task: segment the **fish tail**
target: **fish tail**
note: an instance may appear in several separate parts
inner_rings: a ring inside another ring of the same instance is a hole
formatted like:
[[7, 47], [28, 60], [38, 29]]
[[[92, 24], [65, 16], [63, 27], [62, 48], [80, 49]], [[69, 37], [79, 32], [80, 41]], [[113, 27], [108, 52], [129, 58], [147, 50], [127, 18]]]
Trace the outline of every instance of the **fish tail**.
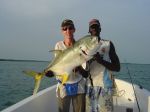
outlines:
[[37, 93], [40, 86], [41, 79], [43, 78], [44, 74], [43, 73], [39, 73], [34, 71], [24, 71], [22, 72], [28, 75], [33, 77], [35, 81], [34, 89], [33, 94], [34, 95]]
[[41, 81], [41, 77], [40, 79], [35, 79], [35, 84], [33, 92], [33, 96], [34, 95], [38, 92], [40, 85]]
[[34, 77], [38, 74], [40, 73], [30, 70], [27, 70], [22, 72], [26, 74], [26, 75]]

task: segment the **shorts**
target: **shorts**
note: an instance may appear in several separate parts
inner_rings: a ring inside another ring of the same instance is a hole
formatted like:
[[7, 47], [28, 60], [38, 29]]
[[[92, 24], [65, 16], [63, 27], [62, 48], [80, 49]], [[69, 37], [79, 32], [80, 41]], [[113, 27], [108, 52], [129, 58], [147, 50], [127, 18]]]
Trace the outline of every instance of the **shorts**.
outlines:
[[113, 102], [112, 89], [105, 89], [99, 86], [93, 86], [95, 87], [89, 86], [86, 88], [86, 112], [112, 112], [113, 110]]

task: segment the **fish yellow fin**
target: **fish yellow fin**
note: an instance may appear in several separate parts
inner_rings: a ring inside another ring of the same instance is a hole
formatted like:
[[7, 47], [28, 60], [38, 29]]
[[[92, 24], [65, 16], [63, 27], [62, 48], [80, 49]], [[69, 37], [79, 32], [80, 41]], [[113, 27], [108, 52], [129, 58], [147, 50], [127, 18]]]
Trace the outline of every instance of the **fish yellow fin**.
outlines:
[[35, 95], [37, 93], [40, 86], [41, 80], [45, 74], [43, 73], [45, 72], [41, 73], [40, 73], [30, 70], [26, 71], [24, 71], [22, 72], [28, 75], [33, 77], [35, 81], [33, 95]]
[[44, 75], [41, 74], [41, 73], [37, 73], [39, 74], [35, 75], [34, 80], [35, 78], [35, 82], [33, 94], [34, 96], [38, 91], [40, 86], [41, 80], [42, 79]]
[[34, 90], [33, 91], [33, 95], [34, 95], [38, 92], [41, 81], [40, 77], [39, 79], [35, 79]]
[[62, 84], [65, 84], [69, 77], [70, 76], [66, 73], [64, 74], [62, 74], [63, 80], [62, 79]]
[[43, 77], [43, 75], [39, 73], [35, 76], [35, 80], [41, 80]]
[[62, 78], [62, 84], [65, 84], [67, 81], [69, 77], [68, 73], [65, 73], [60, 75], [55, 75], [59, 78]]

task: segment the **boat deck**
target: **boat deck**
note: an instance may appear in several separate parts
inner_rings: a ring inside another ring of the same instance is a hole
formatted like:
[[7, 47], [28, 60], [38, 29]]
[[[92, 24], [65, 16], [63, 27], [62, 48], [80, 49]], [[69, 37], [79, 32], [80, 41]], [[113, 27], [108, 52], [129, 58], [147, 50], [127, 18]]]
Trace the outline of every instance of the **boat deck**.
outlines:
[[[3, 112], [57, 112], [57, 104], [55, 92], [56, 86], [57, 85], [50, 87], [44, 90], [33, 96], [33, 95], [25, 99], [10, 107], [2, 111]], [[118, 91], [120, 91], [121, 92], [118, 94], [122, 95], [120, 97], [114, 96], [113, 101], [114, 99], [114, 112], [127, 112], [126, 110], [131, 108], [132, 110], [133, 108], [133, 112], [139, 112], [138, 109], [138, 107], [135, 98], [132, 86], [130, 83], [118, 79], [116, 80]], [[135, 87], [136, 92], [138, 99], [138, 104], [139, 102], [141, 112], [150, 112], [150, 92], [144, 89], [140, 89], [139, 87], [135, 85], [134, 87]]]

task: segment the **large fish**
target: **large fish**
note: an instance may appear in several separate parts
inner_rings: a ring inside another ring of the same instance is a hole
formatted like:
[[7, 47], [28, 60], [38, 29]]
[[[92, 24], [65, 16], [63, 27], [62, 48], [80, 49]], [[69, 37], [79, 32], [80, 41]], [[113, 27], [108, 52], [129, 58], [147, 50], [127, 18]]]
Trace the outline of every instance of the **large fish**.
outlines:
[[51, 51], [55, 53], [55, 58], [50, 63], [48, 66], [43, 72], [39, 73], [38, 73], [34, 71], [25, 71], [23, 72], [29, 75], [34, 77], [35, 81], [35, 86], [33, 94], [36, 94], [38, 90], [41, 80], [45, 74], [49, 72], [49, 73], [53, 73], [54, 75], [62, 78], [62, 84], [63, 84], [68, 80], [69, 74], [70, 76], [74, 68], [81, 65], [87, 61], [91, 59], [96, 52], [99, 46], [98, 43], [98, 37], [94, 36], [87, 35], [89, 36], [85, 36], [77, 41], [75, 43], [73, 46], [66, 49], [62, 51], [63, 50], [53, 50]]

